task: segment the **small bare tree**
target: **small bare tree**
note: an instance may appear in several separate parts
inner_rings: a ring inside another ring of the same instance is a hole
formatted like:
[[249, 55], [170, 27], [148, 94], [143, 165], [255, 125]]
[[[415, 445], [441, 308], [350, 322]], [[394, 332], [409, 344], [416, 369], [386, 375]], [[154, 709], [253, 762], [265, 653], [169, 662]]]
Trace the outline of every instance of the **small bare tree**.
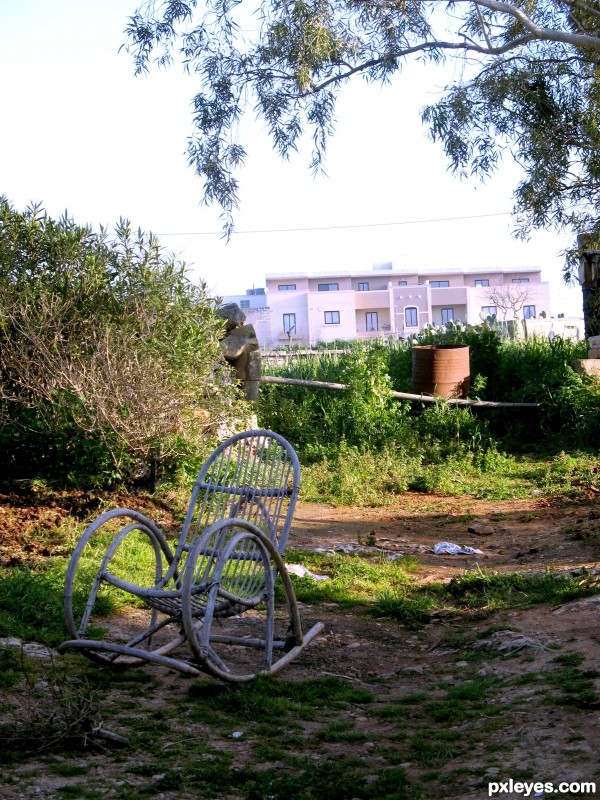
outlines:
[[502, 313], [503, 327], [506, 327], [507, 319], [510, 311], [510, 319], [514, 320], [515, 324], [515, 335], [519, 335], [522, 319], [521, 315], [524, 305], [526, 305], [532, 296], [529, 284], [525, 283], [512, 283], [509, 285], [499, 285], [490, 287], [486, 293], [486, 299]]

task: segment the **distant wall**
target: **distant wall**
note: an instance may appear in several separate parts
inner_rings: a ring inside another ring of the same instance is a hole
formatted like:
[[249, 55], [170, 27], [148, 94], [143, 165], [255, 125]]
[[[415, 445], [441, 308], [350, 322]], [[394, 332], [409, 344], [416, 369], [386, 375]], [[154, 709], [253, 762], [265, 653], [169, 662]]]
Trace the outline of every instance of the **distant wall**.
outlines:
[[577, 341], [585, 339], [584, 322], [583, 317], [566, 317], [564, 318], [541, 318], [529, 319], [524, 321], [526, 338], [530, 338], [534, 336], [549, 338], [556, 336]]

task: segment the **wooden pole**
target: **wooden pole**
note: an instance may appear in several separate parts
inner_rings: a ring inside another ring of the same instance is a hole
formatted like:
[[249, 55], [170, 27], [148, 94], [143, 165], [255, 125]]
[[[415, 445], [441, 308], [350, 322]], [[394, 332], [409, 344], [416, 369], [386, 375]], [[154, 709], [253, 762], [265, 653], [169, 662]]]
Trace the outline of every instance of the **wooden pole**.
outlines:
[[[541, 406], [536, 403], [516, 403], [447, 398], [439, 398], [427, 395], [391, 391], [391, 396], [396, 399], [428, 403], [442, 402], [454, 405], [482, 408], [504, 408], [537, 409]], [[342, 391], [350, 388], [346, 384], [323, 382], [273, 376], [261, 375], [260, 382], [265, 383], [302, 386], [308, 388], [318, 388]]]

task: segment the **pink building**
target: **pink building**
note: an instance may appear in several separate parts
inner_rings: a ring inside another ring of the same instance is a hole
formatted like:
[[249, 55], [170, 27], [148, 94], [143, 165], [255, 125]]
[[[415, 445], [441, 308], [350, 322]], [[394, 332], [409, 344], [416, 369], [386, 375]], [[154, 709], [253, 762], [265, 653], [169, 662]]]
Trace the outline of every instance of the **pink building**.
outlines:
[[264, 294], [249, 293], [225, 298], [226, 302], [237, 302], [255, 326], [260, 343], [267, 347], [288, 343], [313, 345], [320, 341], [360, 339], [387, 336], [405, 338], [420, 331], [426, 324], [440, 325], [453, 320], [475, 325], [492, 314], [500, 321], [538, 318], [541, 312], [551, 314], [549, 283], [541, 281], [541, 270], [533, 268], [464, 270], [420, 270], [394, 269], [392, 264], [374, 266], [372, 270], [358, 273], [299, 273], [267, 274]]

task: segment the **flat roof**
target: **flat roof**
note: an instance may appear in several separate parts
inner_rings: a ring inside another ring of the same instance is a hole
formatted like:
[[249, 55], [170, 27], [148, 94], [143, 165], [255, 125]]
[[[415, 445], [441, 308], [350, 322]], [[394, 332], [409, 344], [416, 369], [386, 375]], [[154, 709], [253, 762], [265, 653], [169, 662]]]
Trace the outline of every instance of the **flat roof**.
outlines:
[[525, 272], [541, 272], [542, 268], [538, 266], [522, 267], [492, 267], [468, 268], [452, 267], [412, 269], [405, 268], [399, 269], [375, 268], [360, 271], [352, 270], [343, 271], [311, 272], [266, 273], [265, 280], [288, 280], [294, 278], [319, 278], [366, 277], [375, 275], [382, 276], [404, 277], [414, 275], [423, 275], [432, 274], [436, 275], [449, 274], [512, 273]]

